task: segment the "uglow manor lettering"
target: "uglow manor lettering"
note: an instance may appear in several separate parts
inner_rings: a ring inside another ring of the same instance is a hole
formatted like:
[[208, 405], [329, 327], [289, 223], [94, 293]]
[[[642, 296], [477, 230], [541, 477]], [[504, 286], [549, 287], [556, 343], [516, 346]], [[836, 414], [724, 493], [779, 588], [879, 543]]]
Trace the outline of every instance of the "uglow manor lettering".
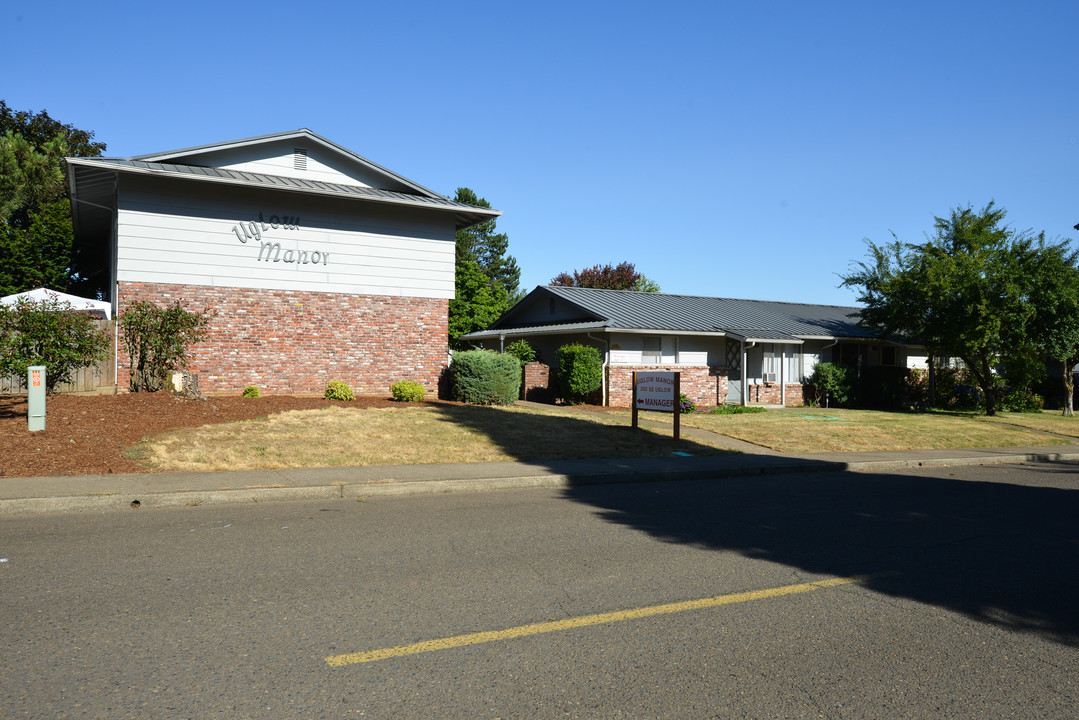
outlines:
[[245, 244], [250, 240], [259, 241], [258, 261], [293, 263], [297, 265], [310, 264], [319, 264], [328, 265], [328, 253], [324, 251], [311, 251], [288, 248], [282, 250], [281, 243], [263, 239], [264, 231], [280, 229], [295, 230], [299, 228], [299, 217], [271, 215], [268, 219], [264, 219], [263, 213], [259, 212], [258, 221], [241, 222], [233, 225], [232, 230], [240, 242]]

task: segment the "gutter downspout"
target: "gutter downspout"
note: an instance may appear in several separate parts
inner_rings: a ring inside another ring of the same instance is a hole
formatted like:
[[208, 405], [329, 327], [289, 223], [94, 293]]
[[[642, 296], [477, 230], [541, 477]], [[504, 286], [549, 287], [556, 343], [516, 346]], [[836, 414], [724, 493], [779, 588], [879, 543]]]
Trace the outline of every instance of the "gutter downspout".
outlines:
[[606, 348], [604, 352], [601, 377], [601, 389], [602, 405], [606, 407], [609, 403], [607, 383], [607, 377], [609, 365], [610, 343], [608, 339], [593, 337], [592, 333], [590, 332], [585, 335], [590, 339], [595, 341], [604, 343]]

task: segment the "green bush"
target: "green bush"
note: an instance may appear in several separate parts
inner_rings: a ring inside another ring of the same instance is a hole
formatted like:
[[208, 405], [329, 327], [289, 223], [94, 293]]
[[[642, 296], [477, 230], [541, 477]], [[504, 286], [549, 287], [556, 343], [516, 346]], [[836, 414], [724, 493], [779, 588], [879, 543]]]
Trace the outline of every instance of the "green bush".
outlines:
[[854, 373], [849, 367], [839, 364], [826, 362], [817, 364], [809, 380], [816, 402], [823, 406], [846, 406], [852, 403]]
[[514, 403], [520, 391], [521, 373], [521, 364], [515, 356], [487, 350], [469, 350], [454, 352], [450, 366], [451, 382], [451, 397], [455, 400], [472, 404], [485, 405], [495, 404], [505, 405]]
[[187, 367], [187, 352], [189, 347], [205, 337], [208, 315], [184, 310], [178, 301], [167, 307], [159, 307], [147, 301], [137, 301], [125, 307], [119, 319], [121, 329], [120, 338], [128, 354], [130, 374], [129, 387], [132, 392], [160, 390], [165, 385], [169, 371]]
[[391, 385], [391, 393], [394, 400], [402, 402], [421, 402], [425, 400], [426, 395], [426, 391], [423, 385], [414, 381], [405, 380], [396, 382]]
[[325, 399], [344, 401], [351, 401], [355, 400], [355, 395], [351, 387], [345, 382], [338, 380], [333, 380], [327, 386], [324, 395]]
[[571, 404], [578, 404], [584, 402], [588, 395], [602, 387], [602, 361], [598, 350], [590, 346], [575, 343], [560, 347], [558, 351], [559, 359], [558, 382], [562, 397]]
[[527, 363], [535, 361], [538, 357], [536, 352], [532, 346], [524, 339], [520, 339], [506, 346], [505, 352], [517, 358], [520, 362], [522, 366]]
[[871, 366], [863, 368], [862, 377], [857, 381], [857, 406], [864, 407], [894, 410], [903, 408], [906, 404], [908, 383], [910, 372], [906, 367], [886, 366]]
[[723, 404], [715, 407], [710, 410], [708, 414], [723, 415], [763, 413], [768, 411], [765, 408], [757, 406], [747, 406], [727, 404]]
[[258, 398], [262, 397], [260, 390], [257, 386], [253, 385], [247, 385], [242, 392], [242, 397], [247, 398]]
[[13, 306], [0, 306], [0, 374], [17, 376], [22, 383], [26, 383], [27, 367], [39, 365], [45, 367], [46, 392], [51, 395], [59, 384], [72, 381], [78, 370], [105, 359], [108, 355], [110, 343], [108, 333], [97, 328], [93, 319], [83, 313], [72, 311], [67, 303], [50, 299], [41, 302], [20, 300]]
[[686, 414], [693, 413], [696, 409], [696, 405], [684, 394], [680, 394], [679, 401], [679, 409], [681, 414]]

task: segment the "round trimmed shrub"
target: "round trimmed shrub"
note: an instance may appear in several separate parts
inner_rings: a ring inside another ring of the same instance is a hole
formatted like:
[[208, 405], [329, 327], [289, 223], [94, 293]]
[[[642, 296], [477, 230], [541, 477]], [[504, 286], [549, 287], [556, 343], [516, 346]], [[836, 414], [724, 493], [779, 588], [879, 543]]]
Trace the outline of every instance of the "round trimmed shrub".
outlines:
[[402, 402], [421, 402], [425, 400], [426, 395], [426, 391], [423, 385], [417, 382], [408, 380], [395, 382], [391, 386], [391, 393], [394, 400]]
[[355, 400], [355, 395], [352, 389], [347, 383], [337, 380], [333, 380], [327, 386], [324, 395], [325, 399], [345, 401], [351, 401]]
[[468, 350], [454, 353], [450, 367], [452, 396], [454, 400], [472, 404], [487, 405], [495, 404], [502, 405], [513, 404], [518, 397], [521, 379], [521, 364], [515, 356], [487, 350]]
[[257, 386], [253, 385], [247, 385], [242, 392], [242, 397], [247, 398], [258, 398], [262, 397], [260, 390]]

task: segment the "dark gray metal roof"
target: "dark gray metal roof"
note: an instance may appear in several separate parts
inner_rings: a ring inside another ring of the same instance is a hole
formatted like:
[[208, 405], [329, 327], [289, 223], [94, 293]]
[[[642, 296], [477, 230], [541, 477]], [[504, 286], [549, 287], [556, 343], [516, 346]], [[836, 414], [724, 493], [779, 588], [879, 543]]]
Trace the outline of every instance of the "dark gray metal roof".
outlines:
[[343, 197], [395, 205], [453, 211], [458, 229], [502, 215], [500, 211], [459, 203], [440, 196], [429, 196], [397, 192], [369, 187], [328, 182], [194, 165], [152, 162], [131, 158], [96, 158], [67, 158], [69, 165], [157, 176], [199, 180], [328, 196]]
[[643, 332], [656, 331], [683, 333], [729, 335], [741, 339], [787, 342], [813, 338], [817, 339], [838, 338], [867, 339], [877, 337], [872, 330], [858, 326], [858, 307], [821, 305], [627, 291], [605, 290], [542, 285], [534, 290], [486, 331], [469, 334], [466, 338], [492, 337], [527, 328], [529, 323], [523, 321], [529, 308], [545, 302], [552, 296], [565, 302], [581, 313], [580, 322], [600, 322], [606, 332], [619, 330]]

